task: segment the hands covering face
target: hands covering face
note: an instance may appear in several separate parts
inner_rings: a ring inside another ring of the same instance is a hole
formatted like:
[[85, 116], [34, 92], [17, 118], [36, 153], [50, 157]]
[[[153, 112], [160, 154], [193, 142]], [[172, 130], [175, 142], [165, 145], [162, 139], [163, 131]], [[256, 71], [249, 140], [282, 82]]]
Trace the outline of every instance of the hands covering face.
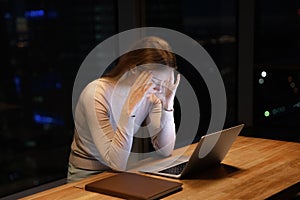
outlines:
[[151, 71], [143, 71], [138, 77], [132, 86], [130, 90], [129, 94], [127, 98], [127, 105], [128, 113], [130, 116], [134, 115], [134, 114], [136, 110], [142, 102], [144, 98], [145, 98], [150, 95], [156, 95], [161, 101], [164, 109], [169, 111], [173, 110], [173, 104], [176, 92], [177, 89], [180, 81], [180, 76], [178, 73], [177, 78], [175, 83], [174, 74], [174, 72], [172, 72], [170, 78], [166, 80], [160, 80], [156, 78], [152, 75]]
[[163, 107], [164, 109], [169, 111], [173, 109], [173, 105], [176, 92], [177, 89], [180, 81], [180, 74], [177, 75], [177, 78], [175, 84], [174, 81], [174, 74], [172, 71], [171, 78], [168, 80], [162, 81], [161, 88], [156, 94], [157, 97], [162, 101]]
[[147, 71], [143, 71], [138, 77], [132, 86], [128, 95], [126, 102], [128, 115], [130, 116], [134, 115], [135, 112], [138, 107], [142, 101], [153, 87], [153, 83], [151, 81], [153, 75], [149, 72]]

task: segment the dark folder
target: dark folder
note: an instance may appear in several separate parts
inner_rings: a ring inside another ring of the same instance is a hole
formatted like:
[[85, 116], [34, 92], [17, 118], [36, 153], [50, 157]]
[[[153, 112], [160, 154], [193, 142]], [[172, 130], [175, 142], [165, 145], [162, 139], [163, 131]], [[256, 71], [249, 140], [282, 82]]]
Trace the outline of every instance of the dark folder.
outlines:
[[148, 176], [131, 173], [117, 173], [119, 174], [106, 178], [87, 184], [85, 187], [86, 190], [100, 193], [118, 197], [122, 198], [135, 200], [144, 199], [150, 200], [160, 198], [174, 192], [178, 191], [182, 189], [182, 183], [175, 182], [157, 178], [150, 177]]

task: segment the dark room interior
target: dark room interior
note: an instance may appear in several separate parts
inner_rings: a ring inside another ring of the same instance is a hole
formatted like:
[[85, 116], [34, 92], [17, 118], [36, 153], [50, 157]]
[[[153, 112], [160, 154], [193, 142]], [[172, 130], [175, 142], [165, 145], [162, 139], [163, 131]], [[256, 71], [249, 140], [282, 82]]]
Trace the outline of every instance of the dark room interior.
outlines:
[[[208, 1], [184, 0], [88, 0], [82, 1], [34, 0], [0, 0], [0, 50], [1, 54], [0, 79], [0, 162], [1, 166], [0, 183], [0, 199], [17, 199], [65, 183], [68, 167], [69, 154], [74, 131], [72, 108], [72, 91], [77, 72], [88, 53], [96, 46], [108, 38], [123, 31], [140, 27], [160, 27], [175, 30], [187, 35], [199, 43], [209, 54], [218, 68], [224, 82], [227, 99], [227, 108], [224, 129], [240, 123], [246, 124], [240, 135], [252, 138], [260, 138], [299, 143], [300, 139], [300, 23], [300, 1], [242, 0], [212, 0]], [[198, 131], [194, 141], [198, 141], [200, 137], [206, 133], [210, 117], [209, 95], [205, 84], [199, 75], [193, 73], [189, 62], [177, 55], [178, 71], [184, 75], [195, 89], [201, 111]]]

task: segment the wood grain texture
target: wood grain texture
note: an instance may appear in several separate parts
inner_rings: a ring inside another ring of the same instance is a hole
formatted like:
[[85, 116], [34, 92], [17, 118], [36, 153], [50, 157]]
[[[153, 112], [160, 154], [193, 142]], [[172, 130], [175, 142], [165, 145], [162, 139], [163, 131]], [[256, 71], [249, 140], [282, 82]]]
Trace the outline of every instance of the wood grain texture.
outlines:
[[[264, 139], [239, 136], [231, 148], [221, 165], [206, 170], [186, 179], [178, 181], [183, 183], [183, 190], [164, 198], [167, 199], [234, 199], [238, 200], [245, 199], [264, 199], [300, 181], [300, 143], [288, 142]], [[93, 176], [78, 182], [65, 185], [29, 196], [23, 199], [97, 199], [119, 199], [117, 198], [99, 194], [86, 191], [83, 189], [86, 184], [93, 181], [113, 175], [110, 171], [101, 174]], [[185, 154], [191, 153], [195, 145], [192, 145]], [[174, 151], [175, 156], [180, 150]]]

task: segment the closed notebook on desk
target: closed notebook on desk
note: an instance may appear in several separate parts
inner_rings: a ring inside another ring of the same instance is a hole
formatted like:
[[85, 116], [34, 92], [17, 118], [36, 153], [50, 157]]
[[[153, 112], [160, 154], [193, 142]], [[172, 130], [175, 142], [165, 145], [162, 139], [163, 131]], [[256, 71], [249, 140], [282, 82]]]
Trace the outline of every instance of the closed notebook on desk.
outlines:
[[154, 178], [148, 176], [131, 173], [117, 173], [119, 174], [87, 184], [85, 187], [86, 190], [100, 193], [118, 197], [128, 199], [156, 199], [167, 195], [181, 189], [182, 184], [177, 182]]

